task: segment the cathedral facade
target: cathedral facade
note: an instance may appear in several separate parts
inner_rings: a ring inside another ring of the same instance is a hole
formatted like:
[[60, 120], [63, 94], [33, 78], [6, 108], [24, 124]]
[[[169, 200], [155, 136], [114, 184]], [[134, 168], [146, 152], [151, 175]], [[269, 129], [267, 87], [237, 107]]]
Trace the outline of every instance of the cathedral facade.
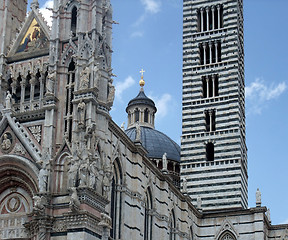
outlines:
[[[27, 17], [27, 0], [0, 0], [0, 164], [0, 239], [63, 240], [85, 239], [90, 240], [134, 239], [153, 240], [160, 239], [183, 240], [202, 239], [213, 240], [288, 239], [288, 225], [271, 225], [269, 210], [261, 205], [261, 192], [257, 192], [256, 207], [247, 209], [247, 161], [245, 139], [243, 56], [243, 9], [241, 0], [184, 0], [184, 35], [183, 52], [187, 63], [184, 67], [183, 87], [189, 91], [183, 91], [183, 124], [182, 149], [169, 137], [155, 129], [154, 121], [157, 108], [152, 100], [145, 95], [143, 74], [140, 81], [140, 90], [137, 96], [129, 102], [126, 110], [128, 117], [128, 128], [119, 127], [112, 119], [109, 112], [113, 104], [115, 91], [111, 66], [112, 50], [112, 8], [110, 0], [54, 0], [52, 25], [50, 29], [39, 11], [38, 0], [32, 0], [30, 13]], [[218, 184], [223, 180], [223, 192], [215, 193], [217, 186], [209, 186], [209, 180]], [[223, 116], [228, 103], [231, 115], [235, 117], [230, 122]], [[199, 122], [199, 118], [201, 123], [192, 133], [188, 123]], [[223, 151], [228, 140], [233, 143], [228, 151]], [[189, 168], [193, 168], [200, 173], [196, 176]], [[189, 144], [193, 144], [193, 150], [185, 149]], [[205, 179], [203, 186], [199, 184], [200, 178]], [[223, 53], [231, 54], [231, 58], [225, 58]], [[238, 182], [231, 188], [229, 182]]]

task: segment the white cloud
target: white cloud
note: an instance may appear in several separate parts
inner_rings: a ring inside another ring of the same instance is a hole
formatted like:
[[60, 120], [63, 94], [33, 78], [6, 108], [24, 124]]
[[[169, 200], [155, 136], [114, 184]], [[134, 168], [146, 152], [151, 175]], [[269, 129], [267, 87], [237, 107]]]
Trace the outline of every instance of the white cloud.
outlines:
[[53, 0], [47, 0], [44, 4], [40, 9], [40, 11], [43, 16], [47, 22], [48, 24], [48, 26], [52, 26], [52, 11], [46, 8], [53, 8]]
[[170, 94], [166, 93], [159, 98], [160, 97], [149, 96], [149, 98], [153, 99], [153, 100], [155, 103], [157, 109], [156, 118], [161, 118], [165, 117], [168, 113], [169, 107], [171, 107], [172, 96]]
[[115, 90], [115, 95], [118, 100], [122, 100], [122, 96], [123, 92], [135, 84], [135, 80], [130, 76], [129, 76], [123, 81], [125, 82], [119, 82], [115, 83], [115, 87], [116, 91]]
[[141, 0], [141, 2], [144, 6], [145, 7], [145, 11], [149, 12], [150, 13], [154, 14], [159, 12], [161, 7], [161, 2], [158, 0]]
[[269, 85], [266, 84], [262, 79], [258, 78], [248, 86], [245, 89], [245, 94], [247, 102], [248, 107], [250, 107], [250, 111], [251, 110], [256, 113], [261, 114], [262, 110], [265, 105], [265, 103], [269, 101], [277, 98], [286, 90], [287, 86], [285, 82], [282, 82], [276, 85], [273, 83]]
[[131, 36], [133, 38], [139, 37], [143, 37], [144, 33], [143, 31], [136, 31], [132, 33]]

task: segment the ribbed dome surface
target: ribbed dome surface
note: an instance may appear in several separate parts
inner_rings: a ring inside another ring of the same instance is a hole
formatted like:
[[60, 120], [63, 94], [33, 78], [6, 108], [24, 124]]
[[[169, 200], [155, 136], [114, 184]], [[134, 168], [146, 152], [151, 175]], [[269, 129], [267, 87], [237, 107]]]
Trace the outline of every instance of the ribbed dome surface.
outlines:
[[130, 107], [131, 106], [135, 105], [139, 106], [140, 105], [147, 105], [152, 107], [155, 108], [155, 112], [156, 110], [156, 109], [154, 101], [147, 97], [142, 89], [136, 97], [129, 101], [128, 105], [126, 109]]
[[[173, 160], [179, 162], [180, 162], [180, 148], [178, 144], [176, 143], [166, 135], [163, 133], [156, 130], [152, 128], [146, 127], [141, 127], [141, 141], [143, 146], [148, 152], [148, 157], [151, 158], [155, 158], [162, 159], [163, 154], [166, 152], [167, 154], [167, 159]], [[133, 141], [135, 140], [136, 134], [136, 127], [128, 129], [125, 132], [129, 138]]]

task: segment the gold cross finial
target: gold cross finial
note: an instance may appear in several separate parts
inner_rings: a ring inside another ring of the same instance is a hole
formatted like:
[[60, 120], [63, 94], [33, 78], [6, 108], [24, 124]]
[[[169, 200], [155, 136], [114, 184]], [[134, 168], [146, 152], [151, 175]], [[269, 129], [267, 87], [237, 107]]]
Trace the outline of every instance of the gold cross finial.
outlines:
[[142, 68], [140, 72], [141, 74], [141, 80], [139, 82], [140, 87], [141, 85], [141, 90], [145, 84], [145, 82], [143, 78], [143, 75], [145, 71], [144, 71]]
[[141, 72], [141, 76], [143, 76], [143, 75], [145, 71], [146, 70], [141, 69], [140, 74]]

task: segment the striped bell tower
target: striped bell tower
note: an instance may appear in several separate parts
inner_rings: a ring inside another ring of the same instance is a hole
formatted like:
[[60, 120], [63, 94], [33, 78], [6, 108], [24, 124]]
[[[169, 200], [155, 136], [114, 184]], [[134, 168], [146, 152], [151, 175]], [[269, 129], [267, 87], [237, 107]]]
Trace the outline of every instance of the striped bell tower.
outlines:
[[243, 21], [243, 0], [183, 0], [183, 83], [182, 116], [181, 165], [181, 179], [187, 182], [187, 192], [195, 205], [204, 210], [232, 208], [248, 208], [247, 185], [248, 178], [247, 171], [247, 151], [245, 139], [245, 99], [244, 66]]

